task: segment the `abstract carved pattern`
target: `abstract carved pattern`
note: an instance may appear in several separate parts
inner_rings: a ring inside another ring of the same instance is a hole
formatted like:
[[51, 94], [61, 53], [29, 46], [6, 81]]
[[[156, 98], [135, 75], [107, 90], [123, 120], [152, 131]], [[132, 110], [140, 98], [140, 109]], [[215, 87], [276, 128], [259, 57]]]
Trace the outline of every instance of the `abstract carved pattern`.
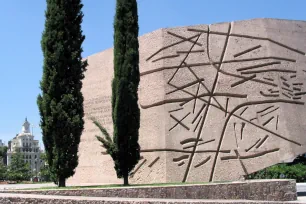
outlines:
[[[292, 160], [298, 155], [306, 153], [306, 86], [306, 22], [274, 19], [255, 19], [249, 20], [226, 23], [160, 29], [139, 37], [140, 70], [141, 78], [138, 92], [141, 115], [139, 134], [139, 143], [141, 147], [141, 159], [129, 176], [131, 183], [153, 183], [225, 181], [241, 179], [246, 175], [275, 164]], [[85, 124], [79, 147], [79, 164], [73, 177], [69, 179], [68, 183], [122, 183], [116, 176], [110, 155], [101, 155], [106, 153], [94, 136], [102, 134], [89, 118], [94, 117], [112, 134], [111, 91], [111, 81], [113, 77], [113, 48], [88, 57], [89, 66], [85, 74], [82, 90], [84, 100]]]
[[[142, 149], [143, 158], [135, 169], [134, 174], [141, 168], [152, 168], [160, 161], [160, 157], [153, 158], [151, 162], [146, 160], [146, 153], [155, 152], [172, 152], [171, 157], [173, 168], [181, 172], [181, 181], [196, 180], [188, 178], [199, 172], [208, 172], [206, 177], [199, 179], [211, 181], [219, 179], [223, 176], [216, 176], [219, 167], [224, 169], [229, 162], [233, 162], [236, 171], [242, 176], [256, 171], [252, 167], [252, 161], [263, 161], [267, 158], [277, 158], [273, 161], [256, 168], [261, 169], [270, 164], [280, 162], [277, 155], [282, 151], [289, 151], [285, 148], [303, 148], [303, 142], [297, 137], [288, 135], [284, 124], [291, 123], [283, 117], [294, 108], [305, 105], [305, 97], [306, 91], [304, 85], [306, 71], [296, 68], [300, 58], [305, 58], [305, 52], [272, 38], [232, 33], [232, 25], [228, 22], [226, 31], [211, 30], [210, 26], [204, 27], [188, 27], [177, 31], [171, 30], [165, 31], [164, 38], [171, 39], [168, 44], [156, 50], [152, 50], [151, 54], [146, 57], [146, 63], [152, 65], [160, 63], [152, 69], [141, 72], [141, 77], [149, 79], [155, 74], [163, 72], [165, 91], [165, 96], [163, 100], [153, 100], [149, 103], [139, 100], [142, 111], [162, 106], [167, 110], [168, 123], [166, 136], [172, 138], [174, 142], [166, 144], [166, 148], [154, 149]], [[268, 51], [275, 47], [282, 52], [290, 53], [287, 58], [282, 55], [272, 54]]]

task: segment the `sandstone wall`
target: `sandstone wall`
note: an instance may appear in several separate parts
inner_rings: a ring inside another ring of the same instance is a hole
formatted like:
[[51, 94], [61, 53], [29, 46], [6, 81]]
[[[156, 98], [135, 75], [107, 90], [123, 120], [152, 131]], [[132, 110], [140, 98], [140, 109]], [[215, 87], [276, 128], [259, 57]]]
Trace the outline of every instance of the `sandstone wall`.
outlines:
[[[239, 179], [248, 174], [280, 162], [292, 159], [298, 155], [306, 152], [306, 122], [305, 93], [306, 73], [306, 22], [269, 19], [256, 19], [236, 22], [161, 29], [140, 37], [140, 60], [141, 80], [139, 90], [139, 103], [141, 110], [140, 144], [142, 149], [142, 158], [131, 176], [131, 181], [135, 183], [170, 182], [189, 182], [231, 180]], [[93, 116], [99, 119], [108, 130], [112, 131], [111, 106], [111, 82], [113, 75], [113, 50], [110, 49], [88, 57], [89, 68], [85, 75], [83, 91], [85, 102], [86, 120], [79, 151], [80, 161], [76, 173], [68, 182], [73, 183], [115, 183], [120, 182], [116, 177], [111, 158], [107, 155], [102, 155], [103, 149], [95, 138], [99, 132], [88, 118]]]

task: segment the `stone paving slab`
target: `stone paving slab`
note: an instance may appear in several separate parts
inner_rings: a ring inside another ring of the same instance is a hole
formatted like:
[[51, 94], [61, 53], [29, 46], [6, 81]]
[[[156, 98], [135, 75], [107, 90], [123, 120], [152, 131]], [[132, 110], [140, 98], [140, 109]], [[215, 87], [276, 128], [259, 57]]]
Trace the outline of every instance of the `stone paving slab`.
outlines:
[[141, 198], [129, 198], [107, 197], [93, 197], [71, 196], [64, 196], [44, 195], [24, 194], [20, 194], [0, 193], [0, 204], [12, 204], [16, 203], [21, 204], [28, 203], [51, 204], [102, 204], [100, 203], [107, 204], [173, 204], [177, 203], [182, 204], [256, 204], [254, 203], [263, 204], [295, 204], [306, 203], [306, 200], [296, 201], [281, 202], [275, 201], [261, 201], [239, 200], [209, 200], [187, 199], [163, 199]]
[[35, 194], [50, 195], [75, 196], [100, 197], [112, 197], [135, 198], [139, 198], [184, 199], [229, 199], [236, 200], [234, 199], [255, 200], [278, 201], [293, 201], [297, 199], [295, 180], [254, 180], [225, 183], [194, 184], [166, 186], [150, 186], [140, 187], [134, 186], [130, 187], [110, 188], [101, 188], [89, 189], [85, 188], [77, 189], [62, 189], [40, 190], [13, 190], [2, 192], [7, 193]]

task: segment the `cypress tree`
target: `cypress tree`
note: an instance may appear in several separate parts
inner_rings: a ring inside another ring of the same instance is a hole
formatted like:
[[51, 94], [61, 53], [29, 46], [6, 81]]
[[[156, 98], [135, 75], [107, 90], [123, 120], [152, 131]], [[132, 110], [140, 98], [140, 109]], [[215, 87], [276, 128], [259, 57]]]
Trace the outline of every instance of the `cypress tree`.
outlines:
[[67, 178], [73, 175], [78, 164], [78, 146], [80, 142], [80, 137], [83, 130], [84, 123], [83, 118], [84, 114], [83, 105], [83, 97], [81, 92], [82, 84], [81, 80], [84, 78], [84, 71], [86, 70], [87, 62], [82, 60], [81, 54], [83, 50], [81, 45], [86, 37], [82, 34], [81, 25], [83, 17], [81, 0], [47, 0], [47, 8], [45, 14], [45, 28], [43, 33], [41, 42], [44, 59], [42, 79], [40, 83], [41, 93], [38, 97], [37, 101], [41, 118], [41, 125], [45, 149], [49, 166], [53, 181], [61, 187], [64, 187]]
[[102, 144], [107, 150], [114, 160], [117, 177], [124, 179], [124, 185], [128, 185], [128, 177], [131, 172], [140, 159], [140, 147], [138, 142], [140, 119], [140, 111], [138, 105], [138, 97], [137, 92], [140, 78], [139, 71], [139, 55], [138, 50], [139, 46], [138, 41], [138, 25], [137, 2], [136, 0], [117, 0], [116, 7], [116, 12], [114, 26], [114, 78], [112, 82], [112, 106], [113, 132], [113, 141], [104, 128], [95, 121], [94, 122], [100, 129], [106, 138], [97, 137], [102, 143]]

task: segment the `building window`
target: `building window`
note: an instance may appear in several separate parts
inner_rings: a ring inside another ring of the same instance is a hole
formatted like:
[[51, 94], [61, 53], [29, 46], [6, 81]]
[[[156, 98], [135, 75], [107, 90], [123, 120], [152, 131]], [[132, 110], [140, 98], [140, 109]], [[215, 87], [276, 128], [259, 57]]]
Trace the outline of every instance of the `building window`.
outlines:
[[37, 155], [35, 155], [35, 160], [37, 157]]

